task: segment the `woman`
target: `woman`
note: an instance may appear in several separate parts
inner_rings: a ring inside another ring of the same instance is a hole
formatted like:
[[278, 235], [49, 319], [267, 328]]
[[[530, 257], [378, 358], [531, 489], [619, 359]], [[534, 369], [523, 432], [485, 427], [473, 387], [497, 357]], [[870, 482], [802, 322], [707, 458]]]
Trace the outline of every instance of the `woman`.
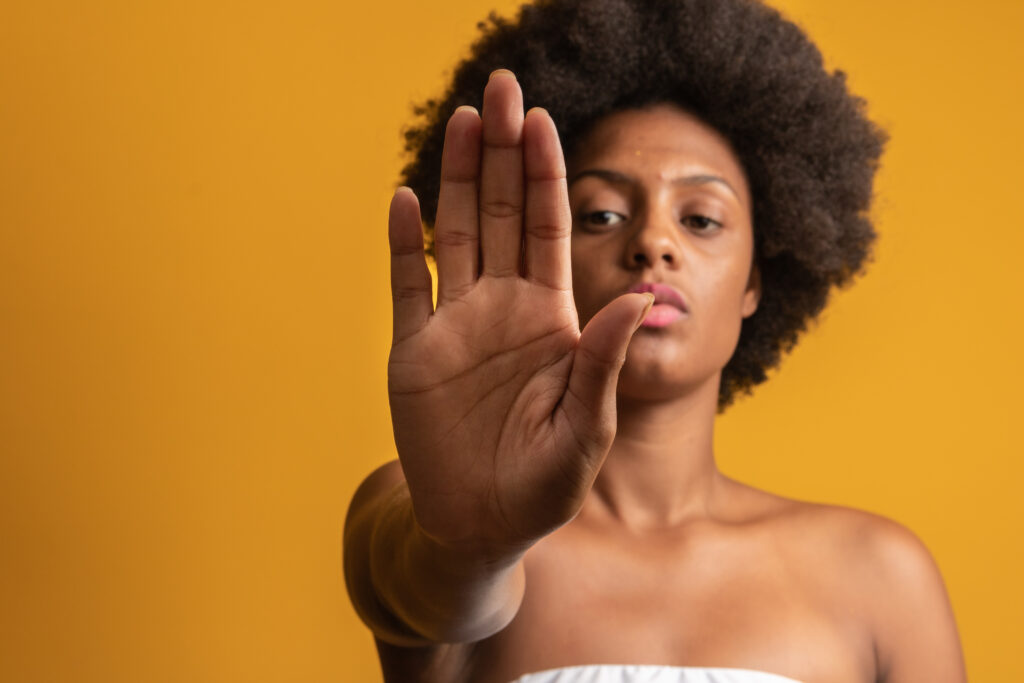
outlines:
[[[375, 635], [387, 681], [963, 681], [964, 669], [954, 622], [938, 569], [921, 543], [900, 525], [864, 512], [785, 499], [730, 480], [716, 469], [713, 448], [713, 420], [740, 391], [750, 392], [825, 304], [830, 287], [849, 282], [867, 258], [875, 234], [865, 214], [885, 135], [864, 118], [861, 101], [847, 92], [842, 74], [827, 74], [814, 44], [771, 8], [745, 0], [698, 0], [669, 3], [587, 0], [546, 2], [525, 8], [515, 25], [494, 18], [442, 101], [425, 107], [426, 122], [407, 137], [414, 159], [389, 211], [395, 332], [389, 365], [389, 390], [399, 459], [370, 474], [353, 499], [345, 530], [345, 571], [352, 603]], [[420, 214], [432, 227], [439, 282], [436, 310], [423, 251]]]

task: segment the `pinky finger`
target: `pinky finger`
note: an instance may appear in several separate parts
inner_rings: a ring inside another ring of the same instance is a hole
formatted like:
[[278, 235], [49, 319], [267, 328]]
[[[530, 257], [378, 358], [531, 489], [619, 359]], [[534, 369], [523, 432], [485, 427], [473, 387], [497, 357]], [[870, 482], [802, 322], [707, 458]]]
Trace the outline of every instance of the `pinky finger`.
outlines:
[[406, 187], [400, 187], [391, 200], [388, 226], [391, 260], [391, 286], [393, 306], [393, 341], [397, 342], [415, 333], [425, 325], [433, 312], [431, 276], [426, 264], [421, 220], [418, 200], [412, 190]]

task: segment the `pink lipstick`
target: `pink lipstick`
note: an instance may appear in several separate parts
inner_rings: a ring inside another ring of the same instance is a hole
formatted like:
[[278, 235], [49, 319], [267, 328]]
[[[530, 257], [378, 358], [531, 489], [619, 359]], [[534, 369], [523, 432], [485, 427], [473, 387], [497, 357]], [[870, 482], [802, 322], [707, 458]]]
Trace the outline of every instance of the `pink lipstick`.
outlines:
[[667, 326], [684, 316], [689, 311], [680, 292], [671, 286], [660, 283], [642, 283], [633, 287], [628, 291], [638, 293], [652, 293], [656, 299], [641, 325], [642, 327], [659, 328]]

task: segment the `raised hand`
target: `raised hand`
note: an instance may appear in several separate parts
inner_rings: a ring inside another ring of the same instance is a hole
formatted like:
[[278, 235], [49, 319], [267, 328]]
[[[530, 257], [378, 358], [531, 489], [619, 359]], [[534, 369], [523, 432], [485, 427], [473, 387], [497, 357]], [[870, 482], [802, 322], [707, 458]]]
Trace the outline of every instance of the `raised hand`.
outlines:
[[615, 386], [628, 343], [650, 304], [650, 295], [626, 294], [612, 301], [580, 331], [571, 288], [570, 255], [571, 220], [562, 152], [553, 122], [544, 110], [534, 109], [524, 116], [521, 89], [511, 72], [496, 71], [485, 88], [482, 117], [470, 107], [458, 108], [447, 124], [434, 240], [438, 275], [438, 304], [433, 310], [430, 275], [424, 259], [419, 205], [412, 191], [400, 188], [392, 201], [389, 223], [395, 332], [388, 367], [390, 401], [396, 444], [417, 520], [423, 531], [438, 543], [499, 558], [520, 552], [573, 517], [579, 510], [610, 447], [615, 429]]

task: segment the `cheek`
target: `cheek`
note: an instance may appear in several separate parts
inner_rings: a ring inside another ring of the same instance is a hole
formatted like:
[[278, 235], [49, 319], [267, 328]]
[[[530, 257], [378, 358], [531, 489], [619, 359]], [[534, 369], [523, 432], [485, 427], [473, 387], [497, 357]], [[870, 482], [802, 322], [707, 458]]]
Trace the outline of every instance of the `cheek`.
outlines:
[[604, 300], [599, 287], [600, 278], [602, 270], [607, 271], [608, 265], [595, 265], [595, 259], [586, 257], [575, 249], [572, 253], [572, 273], [573, 295], [581, 328], [608, 302]]
[[746, 289], [748, 271], [738, 266], [722, 270], [707, 280], [702, 292], [704, 305], [707, 315], [705, 319], [708, 324], [704, 330], [713, 348], [721, 349], [723, 353], [728, 352], [724, 359], [723, 364], [730, 357], [738, 340], [742, 322], [743, 295]]

